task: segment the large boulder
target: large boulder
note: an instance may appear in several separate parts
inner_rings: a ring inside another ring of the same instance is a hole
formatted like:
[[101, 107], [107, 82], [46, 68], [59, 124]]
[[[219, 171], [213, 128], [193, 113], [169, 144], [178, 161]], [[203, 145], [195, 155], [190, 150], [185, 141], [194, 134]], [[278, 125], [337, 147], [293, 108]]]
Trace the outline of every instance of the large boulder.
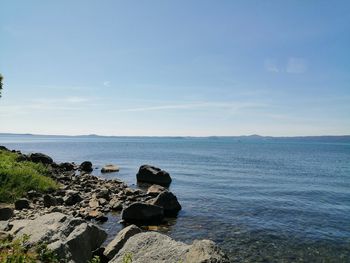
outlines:
[[157, 224], [159, 223], [163, 220], [164, 216], [164, 211], [162, 207], [154, 205], [138, 202], [136, 202], [127, 207], [123, 209], [121, 216], [124, 221], [137, 224]]
[[196, 241], [191, 245], [176, 241], [165, 235], [155, 232], [146, 232], [137, 234], [129, 238], [123, 247], [109, 263], [120, 263], [125, 262], [125, 260], [130, 254], [133, 263], [155, 262], [172, 263], [176, 262], [197, 263], [228, 263], [229, 261], [226, 255], [216, 246], [214, 242], [208, 240]]
[[0, 145], [0, 150], [5, 151], [9, 151], [9, 149], [7, 147]]
[[181, 209], [182, 208], [179, 202], [178, 201], [176, 196], [172, 193], [168, 191], [164, 191], [159, 194], [152, 203], [154, 205], [158, 206], [163, 207], [165, 216], [176, 216], [177, 214]]
[[47, 155], [40, 153], [33, 153], [29, 155], [29, 158], [32, 162], [39, 163], [39, 162], [45, 164], [51, 164], [53, 163], [53, 159]]
[[172, 180], [168, 172], [165, 171], [153, 166], [147, 165], [142, 165], [139, 169], [139, 170], [136, 176], [138, 182], [142, 182], [156, 184], [163, 186], [169, 186]]
[[92, 164], [90, 161], [85, 161], [81, 163], [79, 168], [81, 168], [79, 169], [83, 172], [91, 172], [93, 171]]
[[32, 245], [43, 242], [47, 244], [49, 249], [56, 253], [59, 258], [66, 261], [80, 263], [85, 263], [92, 258], [92, 251], [93, 251], [101, 246], [108, 234], [103, 230], [91, 223], [88, 223], [84, 220], [67, 216], [61, 213], [51, 213], [38, 217], [33, 220], [17, 220], [12, 222], [13, 227], [9, 233], [16, 237], [20, 237], [26, 234], [30, 237], [28, 244]]
[[107, 164], [109, 165], [105, 165], [101, 170], [102, 173], [106, 173], [117, 172], [119, 171], [119, 167], [115, 165], [111, 164]]
[[136, 234], [140, 233], [143, 231], [135, 225], [131, 225], [121, 230], [117, 235], [106, 247], [104, 251], [104, 255], [105, 255], [107, 259], [111, 259], [116, 255], [126, 242], [129, 238]]

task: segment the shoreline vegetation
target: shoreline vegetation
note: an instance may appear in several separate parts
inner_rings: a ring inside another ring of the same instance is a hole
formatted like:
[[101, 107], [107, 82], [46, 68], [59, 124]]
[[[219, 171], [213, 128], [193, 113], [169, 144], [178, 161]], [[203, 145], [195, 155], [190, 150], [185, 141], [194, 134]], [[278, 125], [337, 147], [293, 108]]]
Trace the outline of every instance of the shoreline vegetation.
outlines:
[[[41, 153], [23, 154], [19, 151], [10, 150], [0, 145], [0, 262], [91, 262], [194, 262], [229, 262], [228, 256], [212, 241], [206, 240], [195, 241], [190, 245], [178, 242], [163, 234], [151, 231], [155, 225], [166, 224], [168, 218], [176, 217], [178, 213], [182, 208], [175, 195], [167, 189], [171, 181], [170, 174], [159, 168], [148, 165], [142, 165], [136, 177], [139, 183], [145, 184], [149, 188], [133, 189], [117, 179], [110, 180], [99, 178], [91, 174], [93, 166], [89, 160], [78, 165], [74, 163], [55, 163], [51, 157]], [[94, 223], [98, 222], [102, 223], [108, 220], [108, 213], [113, 211], [120, 213], [124, 227], [110, 243], [103, 247], [108, 234]], [[112, 165], [106, 165], [104, 172], [117, 172], [119, 167]], [[45, 248], [38, 254], [38, 247]]]

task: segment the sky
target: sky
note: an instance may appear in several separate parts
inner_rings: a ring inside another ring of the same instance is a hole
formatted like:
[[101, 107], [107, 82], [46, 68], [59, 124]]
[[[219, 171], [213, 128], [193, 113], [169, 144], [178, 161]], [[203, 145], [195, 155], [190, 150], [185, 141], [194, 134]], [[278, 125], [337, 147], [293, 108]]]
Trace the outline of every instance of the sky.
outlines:
[[350, 135], [350, 1], [305, 1], [264, 1], [150, 0], [128, 1], [106, 0], [96, 1], [82, 0], [38, 1], [0, 0], [0, 72], [4, 77], [4, 88], [0, 104], [0, 132], [75, 135], [81, 134], [163, 136], [181, 136], [244, 135], [255, 134], [275, 136], [323, 135]]

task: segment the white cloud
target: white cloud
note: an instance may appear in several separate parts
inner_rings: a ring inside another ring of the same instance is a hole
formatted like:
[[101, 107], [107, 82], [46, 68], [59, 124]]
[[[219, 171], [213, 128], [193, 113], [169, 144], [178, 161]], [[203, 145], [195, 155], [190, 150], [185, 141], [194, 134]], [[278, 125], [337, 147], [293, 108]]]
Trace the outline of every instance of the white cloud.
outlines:
[[286, 68], [286, 72], [288, 73], [295, 74], [301, 74], [306, 72], [307, 70], [307, 63], [305, 59], [301, 58], [295, 58], [291, 57], [293, 58], [289, 58]]
[[105, 87], [110, 87], [110, 81], [104, 81], [103, 84]]
[[266, 59], [264, 63], [264, 68], [269, 72], [276, 72], [274, 73], [280, 72], [280, 70], [277, 65], [276, 61], [273, 59]]

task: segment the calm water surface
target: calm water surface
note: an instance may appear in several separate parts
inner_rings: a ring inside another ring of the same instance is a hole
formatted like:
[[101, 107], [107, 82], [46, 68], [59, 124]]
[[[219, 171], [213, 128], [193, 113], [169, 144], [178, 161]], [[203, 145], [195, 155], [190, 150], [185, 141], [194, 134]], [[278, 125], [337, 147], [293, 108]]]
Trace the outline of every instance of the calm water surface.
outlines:
[[[152, 164], [168, 171], [173, 179], [170, 189], [176, 194], [183, 208], [176, 220], [169, 221], [169, 227], [160, 230], [179, 240], [189, 242], [195, 239], [209, 238], [217, 242], [230, 256], [233, 262], [350, 262], [350, 141], [335, 142], [326, 140], [316, 141], [285, 139], [253, 140], [243, 140], [227, 138], [105, 138], [7, 136], [1, 135], [0, 143], [12, 149], [19, 149], [25, 152], [42, 152], [50, 155], [58, 162], [68, 161], [81, 162], [89, 159], [97, 167], [110, 163], [118, 164], [121, 168], [120, 172], [108, 175], [109, 179], [116, 176], [135, 188], [136, 179], [135, 175], [140, 164]], [[118, 214], [109, 215], [110, 220], [102, 226], [108, 230], [111, 238], [121, 227]]]

